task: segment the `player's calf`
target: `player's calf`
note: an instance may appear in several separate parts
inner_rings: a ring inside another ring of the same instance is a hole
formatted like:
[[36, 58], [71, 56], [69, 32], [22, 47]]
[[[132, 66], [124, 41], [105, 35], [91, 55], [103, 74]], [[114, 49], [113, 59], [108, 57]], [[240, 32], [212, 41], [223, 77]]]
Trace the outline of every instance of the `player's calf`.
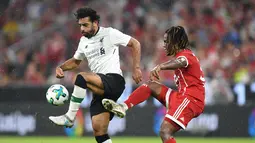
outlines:
[[102, 122], [96, 121], [92, 121], [92, 125], [93, 131], [95, 136], [99, 136], [107, 133], [108, 125], [104, 125], [100, 123]]
[[175, 127], [179, 125], [174, 126], [176, 125], [172, 125], [176, 123], [172, 122], [171, 122], [164, 120], [161, 125], [160, 132], [160, 136], [163, 142], [164, 143], [176, 143], [176, 142], [173, 136], [175, 132], [177, 132], [180, 128]]
[[156, 96], [160, 94], [161, 90], [161, 84], [155, 81], [149, 81], [144, 84], [140, 86], [133, 92], [132, 93], [124, 103], [127, 105], [128, 109], [146, 100], [152, 95], [156, 97]]
[[103, 112], [105, 113], [102, 113], [92, 116], [92, 126], [95, 138], [97, 142], [98, 143], [112, 143], [111, 139], [110, 138], [107, 133], [109, 123], [110, 119], [110, 114], [107, 112]]
[[72, 95], [70, 100], [69, 109], [67, 113], [65, 114], [72, 120], [74, 120], [77, 112], [79, 109], [81, 101], [82, 102], [86, 95], [87, 83], [87, 82], [81, 74], [78, 74], [76, 77], [75, 83]]

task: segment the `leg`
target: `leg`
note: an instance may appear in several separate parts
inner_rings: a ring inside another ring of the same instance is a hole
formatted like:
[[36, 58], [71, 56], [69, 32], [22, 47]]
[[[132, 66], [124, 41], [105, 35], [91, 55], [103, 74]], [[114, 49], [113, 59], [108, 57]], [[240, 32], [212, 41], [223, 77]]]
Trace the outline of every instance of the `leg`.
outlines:
[[74, 89], [72, 94], [69, 106], [69, 110], [68, 111], [65, 115], [59, 116], [53, 117], [55, 116], [50, 116], [49, 119], [53, 122], [58, 125], [63, 125], [67, 127], [69, 127], [73, 126], [73, 122], [75, 119], [76, 114], [80, 106], [81, 101], [82, 102], [86, 95], [86, 90], [89, 89], [94, 93], [98, 95], [103, 95], [104, 93], [104, 87], [101, 79], [100, 76], [94, 73], [87, 73], [84, 72], [77, 74], [74, 85]]
[[[179, 103], [175, 104], [177, 97], [176, 99], [177, 92], [174, 92], [174, 91], [170, 93], [168, 98], [170, 98], [170, 100], [168, 99], [166, 103], [166, 108], [167, 106], [168, 110], [163, 121], [161, 125], [160, 132], [160, 136], [162, 140], [163, 143], [176, 143], [175, 139], [173, 138], [173, 134], [182, 128], [177, 124], [174, 121], [177, 121], [175, 120], [173, 121], [173, 119], [169, 118], [169, 114], [170, 115], [177, 110], [175, 110], [176, 108], [174, 107], [178, 107]], [[169, 106], [172, 105], [171, 107]]]
[[92, 118], [92, 125], [94, 133], [95, 138], [98, 143], [112, 143], [111, 139], [110, 138], [107, 133], [108, 128], [110, 120], [110, 113], [108, 112], [104, 112], [97, 115], [94, 115]]
[[146, 100], [151, 96], [152, 96], [157, 99], [162, 103], [165, 105], [162, 97], [165, 97], [165, 95], [167, 91], [169, 88], [162, 84], [156, 81], [148, 81], [148, 82], [137, 88], [129, 97], [126, 101], [123, 102], [128, 106], [126, 107], [130, 108]]
[[113, 113], [108, 112], [103, 106], [102, 104], [102, 100], [103, 98], [107, 98], [111, 99], [115, 101], [119, 98], [123, 91], [125, 87], [125, 81], [123, 77], [119, 75], [115, 74], [111, 74], [103, 75], [100, 74], [101, 79], [104, 84], [104, 92], [103, 96], [97, 95], [94, 91], [92, 102], [91, 100], [90, 108], [90, 112], [92, 121], [92, 125], [94, 133], [95, 139], [96, 139], [98, 143], [112, 143], [111, 139], [110, 138], [107, 133], [110, 120], [113, 118]]
[[91, 90], [94, 93], [98, 95], [103, 95], [104, 93], [104, 86], [101, 78], [98, 74], [94, 73], [90, 73], [82, 72], [78, 74], [80, 74], [85, 80], [87, 85], [87, 88]]
[[148, 81], [148, 82], [137, 88], [129, 97], [124, 103], [126, 104], [128, 108], [132, 108], [131, 107], [136, 105], [148, 99], [151, 95], [155, 97], [156, 97], [160, 94], [161, 90], [161, 86], [162, 86], [159, 82], [153, 81]]
[[112, 112], [119, 117], [122, 118], [126, 115], [126, 110], [148, 99], [151, 95], [157, 99], [162, 103], [165, 105], [165, 97], [168, 92], [169, 88], [156, 81], [149, 81], [145, 84], [144, 84], [136, 89], [123, 104], [118, 104], [112, 100], [106, 99], [103, 100], [102, 103], [106, 109]]
[[166, 103], [168, 110], [166, 114], [163, 122], [161, 126], [161, 128], [160, 135], [163, 142], [164, 143], [176, 143], [176, 142], [173, 137], [173, 134], [179, 130], [181, 129], [185, 129], [188, 124], [191, 120], [202, 112], [202, 111], [200, 108], [190, 101], [189, 97], [186, 96], [178, 93], [179, 92], [173, 91], [170, 94], [170, 99], [168, 103]]
[[161, 125], [160, 133], [160, 137], [161, 137], [163, 143], [176, 143], [175, 139], [173, 138], [173, 134], [179, 130], [181, 128], [179, 127], [174, 123], [170, 121], [171, 122], [164, 120], [163, 121]]

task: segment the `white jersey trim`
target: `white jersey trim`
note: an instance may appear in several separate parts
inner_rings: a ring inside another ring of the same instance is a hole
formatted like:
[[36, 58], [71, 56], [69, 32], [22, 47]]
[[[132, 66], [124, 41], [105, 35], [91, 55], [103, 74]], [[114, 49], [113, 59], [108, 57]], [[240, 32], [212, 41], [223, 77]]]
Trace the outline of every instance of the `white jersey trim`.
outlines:
[[181, 128], [186, 129], [185, 125], [176, 119], [172, 116], [168, 114], [167, 113], [165, 117], [171, 120], [180, 126]]
[[181, 76], [183, 79], [186, 86], [187, 88], [188, 86], [188, 85], [183, 75], [181, 70], [179, 69], [178, 69], [181, 75]]
[[178, 119], [183, 110], [186, 108], [190, 101], [190, 99], [189, 101], [186, 97], [181, 104], [179, 106], [173, 115], [174, 118]]
[[169, 101], [170, 95], [172, 91], [172, 89], [168, 88], [168, 90], [165, 97], [166, 102], [166, 106], [168, 110]]
[[185, 64], [185, 68], [187, 68], [189, 64], [188, 59], [187, 60], [186, 56], [179, 56], [175, 59], [182, 58], [184, 58], [186, 60], [187, 64], [186, 66]]

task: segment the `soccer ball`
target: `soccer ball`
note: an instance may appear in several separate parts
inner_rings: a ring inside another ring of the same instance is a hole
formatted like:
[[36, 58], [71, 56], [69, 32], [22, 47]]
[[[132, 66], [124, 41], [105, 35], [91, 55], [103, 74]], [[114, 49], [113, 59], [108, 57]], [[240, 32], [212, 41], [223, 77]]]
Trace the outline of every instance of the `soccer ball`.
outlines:
[[51, 86], [50, 86], [47, 91], [46, 96], [47, 101], [51, 104], [57, 106], [63, 105], [63, 104], [67, 102], [69, 98], [69, 94], [67, 89], [65, 88], [66, 87], [60, 84], [55, 84]]

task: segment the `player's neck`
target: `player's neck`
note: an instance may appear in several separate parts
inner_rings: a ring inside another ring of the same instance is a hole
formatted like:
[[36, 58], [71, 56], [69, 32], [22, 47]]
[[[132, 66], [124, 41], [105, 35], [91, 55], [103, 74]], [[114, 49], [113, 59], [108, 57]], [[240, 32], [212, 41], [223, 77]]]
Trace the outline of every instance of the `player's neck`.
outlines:
[[92, 35], [95, 36], [99, 31], [100, 27], [98, 25], [95, 30], [95, 33]]
[[186, 49], [180, 49], [176, 51], [173, 56], [175, 57], [177, 54], [185, 50]]
[[183, 48], [185, 49], [179, 49], [176, 53], [176, 54], [185, 50], [190, 50], [187, 48]]
[[98, 25], [95, 29], [95, 33], [94, 31], [93, 35], [91, 35], [88, 37], [87, 38], [89, 39], [95, 36], [96, 36], [96, 35], [99, 31], [100, 27]]

